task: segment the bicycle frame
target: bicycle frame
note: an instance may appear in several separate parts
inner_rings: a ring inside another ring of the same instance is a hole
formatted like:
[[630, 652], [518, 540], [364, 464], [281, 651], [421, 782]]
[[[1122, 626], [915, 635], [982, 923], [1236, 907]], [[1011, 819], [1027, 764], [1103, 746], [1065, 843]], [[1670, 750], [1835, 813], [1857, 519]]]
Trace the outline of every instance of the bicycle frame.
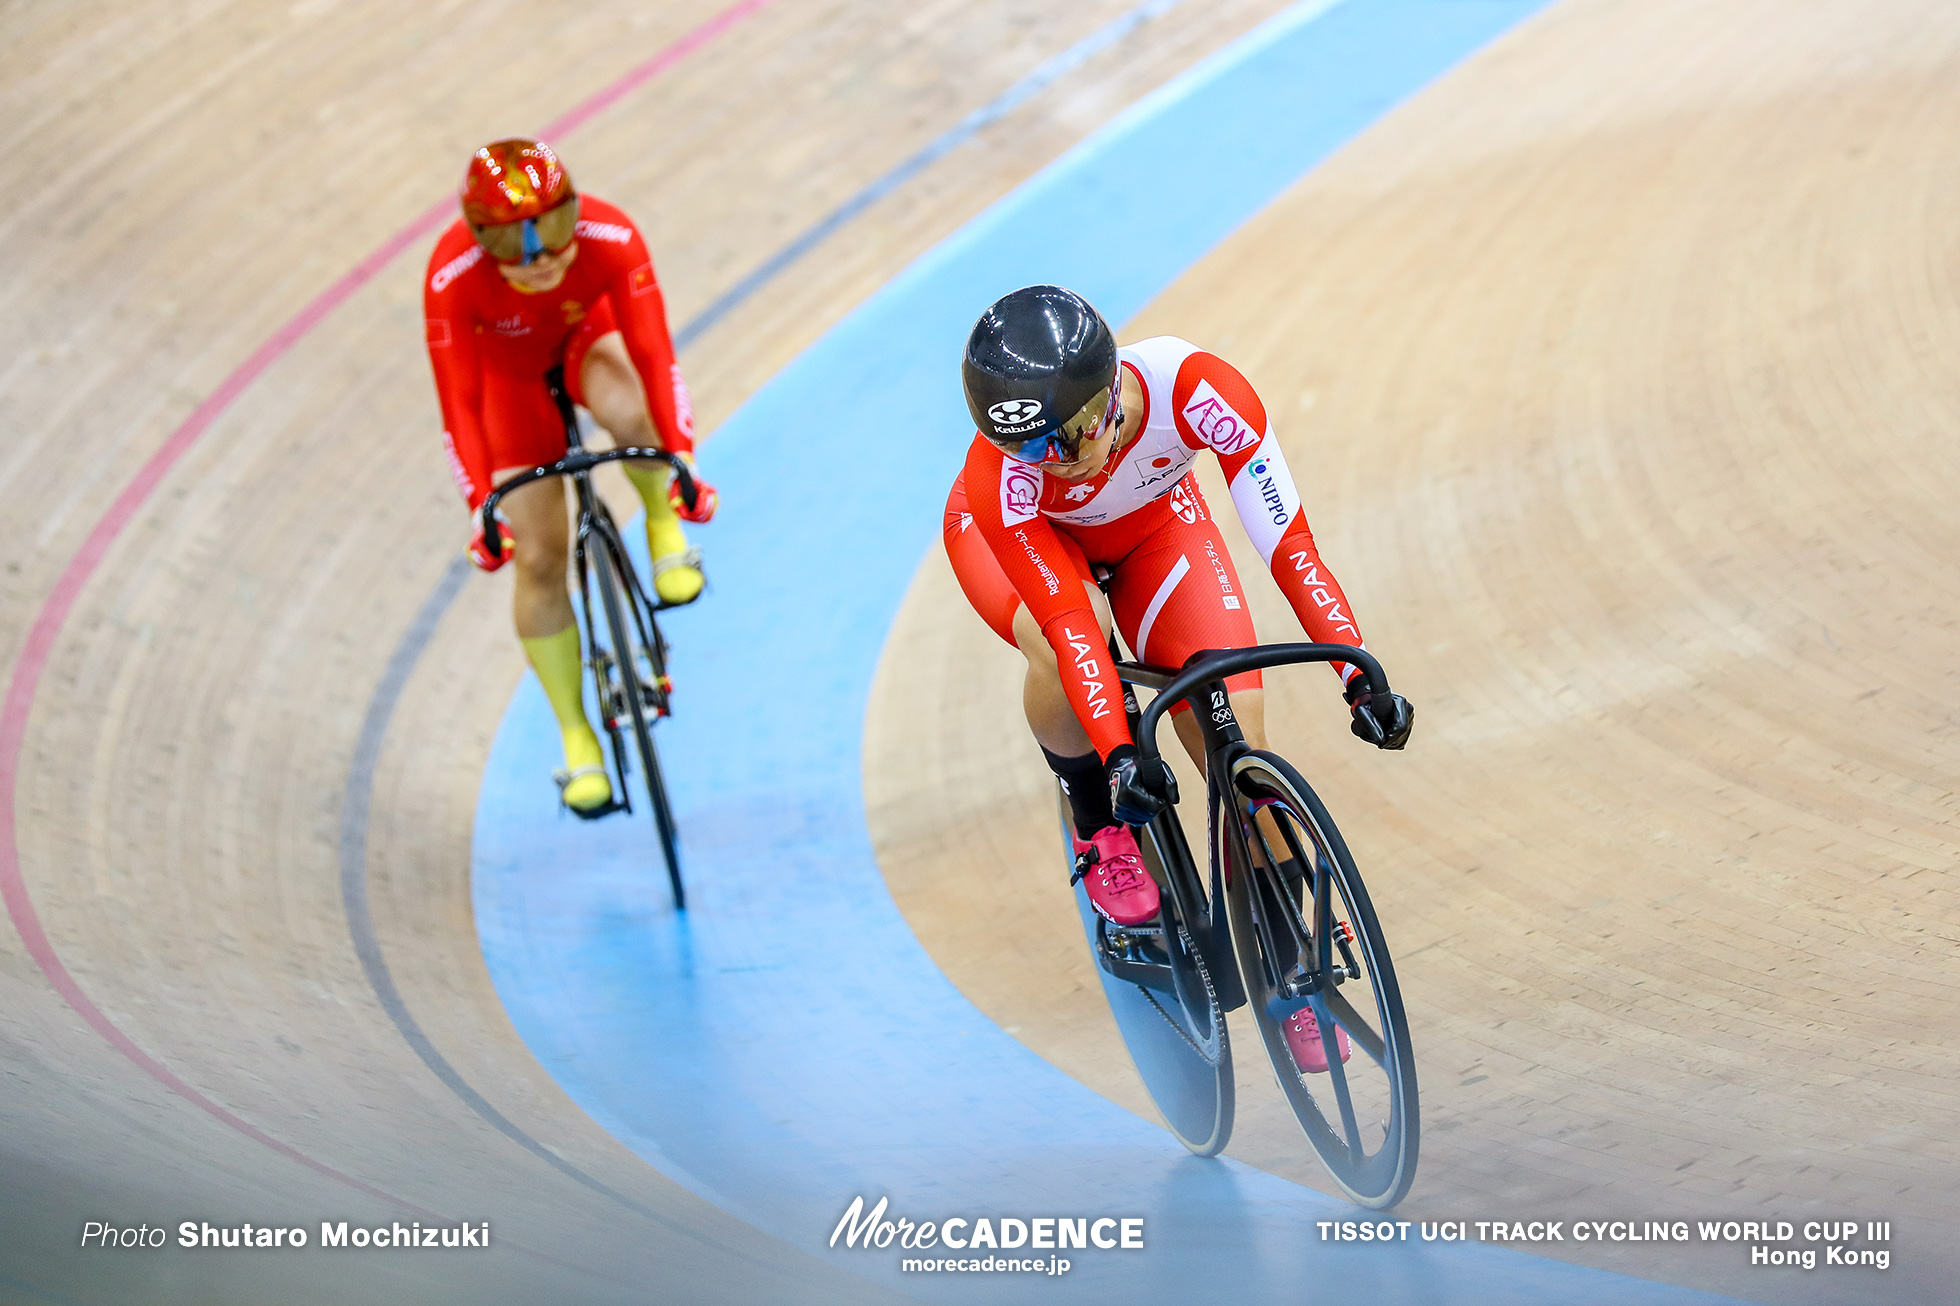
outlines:
[[[677, 909], [685, 906], [673, 819], [650, 733], [651, 719], [667, 714], [670, 687], [665, 671], [666, 645], [653, 616], [671, 606], [648, 593], [631, 561], [608, 508], [591, 483], [591, 471], [604, 463], [630, 460], [663, 462], [672, 470], [676, 491], [686, 506], [694, 505], [699, 491], [685, 459], [658, 448], [631, 447], [595, 452], [584, 450], [576, 410], [556, 367], [544, 377], [564, 425], [568, 453], [556, 462], [520, 473], [495, 488], [480, 507], [484, 544], [494, 557], [502, 554], [502, 538], [496, 521], [496, 509], [509, 493], [549, 477], [570, 477], [577, 497], [578, 524], [573, 543], [573, 562], [579, 585], [579, 608], [604, 725], [612, 745], [618, 788], [611, 804], [579, 813], [588, 818], [632, 808], [622, 724], [629, 725], [637, 743]], [[592, 603], [592, 580], [596, 573], [606, 617], [606, 638], [601, 641]], [[652, 680], [643, 680], [632, 646], [646, 655]], [[595, 568], [588, 552], [596, 539], [604, 564]]]
[[[1125, 705], [1143, 764], [1161, 760], [1155, 732], [1164, 714], [1180, 701], [1188, 701], [1200, 727], [1207, 761], [1208, 812], [1217, 810], [1214, 802], [1223, 802], [1233, 763], [1248, 750], [1224, 683], [1227, 677], [1244, 671], [1318, 662], [1345, 662], [1362, 668], [1375, 692], [1387, 693], [1387, 680], [1377, 661], [1363, 649], [1339, 644], [1293, 643], [1234, 650], [1206, 650], [1194, 655], [1178, 673], [1118, 659], [1115, 667], [1125, 687]], [[1158, 842], [1194, 878], [1196, 872], [1180, 830], [1173, 836], [1166, 828]], [[1173, 874], [1170, 886], [1181, 919], [1192, 919], [1192, 881]], [[1219, 956], [1229, 948], [1229, 928], [1221, 913], [1213, 913], [1211, 946]], [[1213, 848], [1212, 902], [1222, 901], [1223, 882]], [[1138, 709], [1134, 686], [1155, 690], [1157, 694], [1147, 708]], [[1229, 988], [1239, 988], [1233, 968], [1223, 967]], [[1151, 823], [1153, 829], [1162, 821], [1176, 822], [1168, 810]], [[1224, 1008], [1235, 1010], [1244, 999], [1239, 995]]]

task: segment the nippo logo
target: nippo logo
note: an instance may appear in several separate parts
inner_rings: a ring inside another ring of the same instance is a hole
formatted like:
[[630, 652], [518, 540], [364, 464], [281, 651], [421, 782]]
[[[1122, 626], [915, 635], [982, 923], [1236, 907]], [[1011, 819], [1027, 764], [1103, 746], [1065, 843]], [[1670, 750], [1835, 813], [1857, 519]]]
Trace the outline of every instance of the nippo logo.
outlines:
[[1000, 493], [1000, 502], [1003, 524], [1011, 526], [1031, 520], [1038, 515], [1042, 488], [1042, 477], [1040, 472], [1031, 465], [1009, 462], [1003, 468]]
[[989, 418], [1000, 428], [1018, 428], [1034, 420], [1042, 412], [1043, 406], [1038, 399], [1010, 399], [994, 404], [987, 410]]

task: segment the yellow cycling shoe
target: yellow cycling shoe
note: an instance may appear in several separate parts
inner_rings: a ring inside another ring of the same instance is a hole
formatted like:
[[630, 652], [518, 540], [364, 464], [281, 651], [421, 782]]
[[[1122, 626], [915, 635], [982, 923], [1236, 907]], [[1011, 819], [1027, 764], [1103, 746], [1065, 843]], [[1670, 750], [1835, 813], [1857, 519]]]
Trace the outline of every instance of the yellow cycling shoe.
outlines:
[[561, 802], [578, 815], [599, 815], [610, 809], [613, 797], [600, 746], [592, 730], [586, 726], [575, 726], [564, 731], [563, 738], [567, 767], [555, 775], [560, 788]]
[[647, 533], [654, 589], [663, 603], [677, 605], [692, 602], [703, 590], [706, 580], [700, 568], [701, 558], [699, 550], [689, 546], [679, 521], [671, 516], [657, 522], [649, 514]]

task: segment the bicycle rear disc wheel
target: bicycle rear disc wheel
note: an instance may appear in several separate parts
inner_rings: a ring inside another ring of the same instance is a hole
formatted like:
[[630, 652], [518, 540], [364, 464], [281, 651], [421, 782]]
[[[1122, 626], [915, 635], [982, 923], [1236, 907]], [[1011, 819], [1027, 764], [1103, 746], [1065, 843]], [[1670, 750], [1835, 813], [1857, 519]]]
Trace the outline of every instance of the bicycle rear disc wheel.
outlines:
[[[1169, 891], [1163, 894], [1164, 909], [1157, 924], [1130, 930], [1106, 922], [1091, 905], [1084, 885], [1075, 885], [1077, 905], [1110, 1009], [1139, 1075], [1171, 1132], [1187, 1149], [1200, 1156], [1217, 1155], [1229, 1141], [1235, 1117], [1235, 1089], [1228, 1031], [1217, 988], [1201, 946], [1211, 935], [1209, 923], [1180, 921]], [[1138, 842], [1149, 872], [1164, 885], [1166, 854], [1159, 846], [1152, 825]], [[1061, 806], [1062, 839], [1068, 865], [1073, 863], [1073, 825], [1065, 799]]]
[[647, 627], [637, 609], [637, 596], [625, 571], [624, 552], [609, 520], [603, 521], [597, 532], [601, 546], [591, 554], [591, 565], [596, 576], [631, 727], [676, 910], [685, 910], [685, 894], [681, 875], [677, 831], [652, 735], [644, 676], [660, 674], [639, 633]]
[[[1391, 1207], [1407, 1193], [1417, 1167], [1419, 1108], [1413, 1048], [1398, 984], [1377, 917], [1347, 848], [1323, 805], [1294, 768], [1271, 753], [1253, 751], [1233, 763], [1230, 810], [1215, 825], [1214, 837], [1225, 839], [1232, 876], [1226, 897], [1247, 1000], [1279, 1082], [1300, 1125], [1331, 1176], [1352, 1201], [1373, 1210]], [[1303, 1007], [1310, 1007], [1321, 1029], [1326, 1071], [1308, 1071], [1297, 1064], [1284, 1032], [1285, 1022]], [[1255, 803], [1277, 828], [1277, 837], [1254, 822]], [[1289, 864], [1303, 873], [1271, 869]]]

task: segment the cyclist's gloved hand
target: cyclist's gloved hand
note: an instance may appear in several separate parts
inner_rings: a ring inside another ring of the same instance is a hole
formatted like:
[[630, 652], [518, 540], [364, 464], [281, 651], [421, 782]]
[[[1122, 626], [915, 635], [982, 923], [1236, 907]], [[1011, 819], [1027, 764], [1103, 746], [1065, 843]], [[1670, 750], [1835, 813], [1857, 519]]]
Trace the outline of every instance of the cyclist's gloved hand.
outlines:
[[1356, 674], [1344, 692], [1353, 716], [1351, 727], [1353, 735], [1384, 750], [1400, 750], [1405, 746], [1412, 726], [1413, 706], [1398, 694], [1377, 695], [1372, 692], [1365, 674]]
[[718, 492], [700, 476], [691, 458], [686, 453], [677, 455], [685, 464], [696, 492], [694, 505], [690, 508], [682, 497], [678, 475], [670, 477], [668, 485], [669, 500], [677, 514], [689, 522], [704, 523], [712, 519], [718, 506]]
[[499, 513], [495, 518], [501, 547], [499, 553], [493, 557], [484, 535], [482, 514], [476, 510], [471, 513], [472, 533], [468, 551], [472, 561], [481, 571], [494, 572], [511, 558], [514, 540], [507, 523]]
[[1178, 800], [1175, 780], [1168, 765], [1160, 758], [1153, 764], [1156, 774], [1150, 776], [1134, 745], [1125, 744], [1112, 751], [1105, 765], [1110, 791], [1112, 808], [1118, 820], [1130, 825], [1144, 825], [1168, 804]]

